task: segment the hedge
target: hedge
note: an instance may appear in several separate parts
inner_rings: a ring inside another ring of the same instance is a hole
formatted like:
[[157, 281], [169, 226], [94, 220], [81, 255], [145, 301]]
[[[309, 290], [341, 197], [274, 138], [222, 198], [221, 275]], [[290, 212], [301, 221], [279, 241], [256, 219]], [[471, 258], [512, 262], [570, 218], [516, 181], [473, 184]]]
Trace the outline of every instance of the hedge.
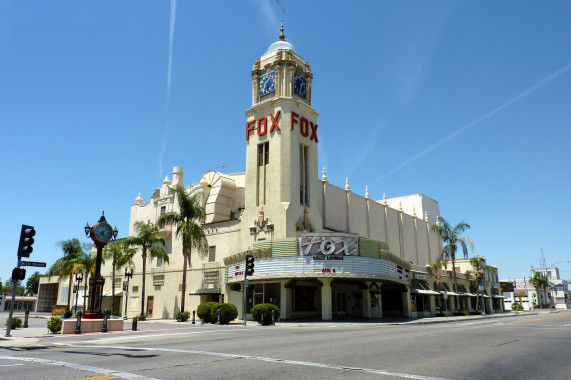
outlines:
[[[270, 325], [272, 321], [272, 310], [274, 310], [274, 321], [279, 320], [280, 310], [278, 306], [268, 303], [265, 303], [256, 305], [251, 309], [251, 313], [254, 320], [264, 325]], [[262, 310], [263, 312], [264, 319], [261, 323], [262, 314]]]
[[206, 323], [217, 323], [218, 317], [218, 308], [221, 312], [221, 324], [227, 324], [231, 321], [237, 318], [238, 314], [237, 308], [234, 304], [226, 303], [210, 302], [206, 302], [199, 305], [197, 309], [197, 316], [201, 319]]

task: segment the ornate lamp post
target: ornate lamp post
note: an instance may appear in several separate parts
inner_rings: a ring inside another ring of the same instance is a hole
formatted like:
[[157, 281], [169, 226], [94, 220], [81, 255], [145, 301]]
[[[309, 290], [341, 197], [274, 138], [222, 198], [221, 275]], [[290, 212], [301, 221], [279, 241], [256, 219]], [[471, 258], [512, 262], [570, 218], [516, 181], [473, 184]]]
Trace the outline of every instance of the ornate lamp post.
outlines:
[[93, 240], [97, 250], [96, 269], [95, 275], [89, 279], [89, 312], [85, 312], [84, 319], [102, 319], [103, 315], [101, 312], [102, 294], [103, 286], [105, 281], [101, 274], [102, 253], [103, 249], [109, 241], [116, 238], [118, 233], [117, 227], [113, 230], [106, 220], [103, 212], [101, 217], [95, 225], [91, 227], [87, 224], [84, 229], [87, 237], [89, 237]]
[[78, 296], [80, 287], [83, 280], [83, 274], [80, 272], [76, 272], [75, 275], [75, 279], [78, 285], [77, 284], [77, 288], [75, 298], [75, 310], [74, 314], [77, 315], [77, 310]]
[[125, 301], [124, 314], [124, 318], [122, 319], [126, 320], [127, 318], [127, 305], [128, 297], [129, 281], [131, 277], [132, 279], [133, 273], [133, 269], [131, 268], [129, 272], [126, 268], [125, 271], [125, 278], [127, 279], [126, 283], [125, 294]]

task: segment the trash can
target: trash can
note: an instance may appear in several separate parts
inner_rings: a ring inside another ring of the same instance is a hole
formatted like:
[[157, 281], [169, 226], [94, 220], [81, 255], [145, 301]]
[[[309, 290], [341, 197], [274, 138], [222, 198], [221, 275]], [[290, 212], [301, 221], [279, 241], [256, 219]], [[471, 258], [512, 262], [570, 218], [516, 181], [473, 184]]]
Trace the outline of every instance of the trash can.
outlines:
[[132, 324], [132, 331], [137, 331], [137, 325], [138, 319], [137, 317], [133, 317]]

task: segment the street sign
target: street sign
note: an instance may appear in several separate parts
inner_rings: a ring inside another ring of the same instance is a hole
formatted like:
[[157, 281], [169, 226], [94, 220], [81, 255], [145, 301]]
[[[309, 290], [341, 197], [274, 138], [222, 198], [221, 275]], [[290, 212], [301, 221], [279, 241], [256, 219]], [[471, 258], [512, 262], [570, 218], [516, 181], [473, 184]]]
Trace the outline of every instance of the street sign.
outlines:
[[20, 266], [40, 267], [46, 267], [46, 263], [44, 262], [40, 262], [24, 261], [20, 261]]

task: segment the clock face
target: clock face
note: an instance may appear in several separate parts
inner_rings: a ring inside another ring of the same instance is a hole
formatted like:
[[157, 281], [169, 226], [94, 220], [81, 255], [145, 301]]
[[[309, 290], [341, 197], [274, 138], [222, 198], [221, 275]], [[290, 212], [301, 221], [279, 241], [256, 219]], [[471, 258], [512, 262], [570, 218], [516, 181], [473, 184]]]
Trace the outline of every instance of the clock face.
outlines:
[[267, 94], [271, 93], [275, 91], [275, 72], [272, 71], [261, 76], [260, 75], [259, 82], [259, 96], [263, 96]]
[[109, 224], [105, 223], [99, 223], [95, 228], [94, 233], [94, 237], [100, 242], [105, 242], [110, 241], [113, 233], [112, 228]]
[[305, 77], [297, 73], [294, 73], [294, 93], [302, 97], [302, 98], [306, 98], [306, 89], [307, 91], [306, 85], [306, 81]]

